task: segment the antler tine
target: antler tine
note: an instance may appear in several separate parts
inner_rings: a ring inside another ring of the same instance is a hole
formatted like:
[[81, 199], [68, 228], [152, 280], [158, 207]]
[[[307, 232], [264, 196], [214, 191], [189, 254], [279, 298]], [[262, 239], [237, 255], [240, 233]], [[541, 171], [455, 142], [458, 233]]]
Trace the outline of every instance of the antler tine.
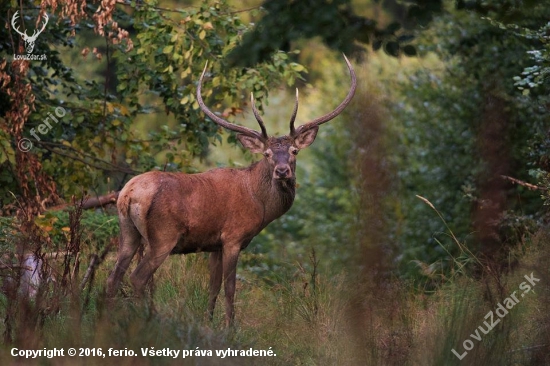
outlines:
[[11, 24], [13, 29], [22, 36], [26, 36], [26, 34], [25, 34], [20, 31], [19, 30], [19, 26], [16, 26], [16, 21], [18, 17], [19, 19], [18, 11], [16, 11], [12, 17], [12, 21]]
[[262, 134], [256, 131], [243, 126], [240, 126], [229, 122], [221, 118], [214, 113], [205, 105], [201, 95], [202, 89], [202, 85], [203, 79], [207, 69], [208, 63], [206, 63], [203, 71], [200, 77], [199, 82], [197, 88], [197, 100], [202, 111], [211, 119], [217, 124], [227, 129], [253, 137], [259, 138], [260, 140], [265, 141], [267, 134], [264, 133], [265, 128], [261, 123], [260, 126], [264, 128], [262, 128]]
[[49, 18], [47, 14], [47, 13], [44, 12], [44, 22], [42, 28], [39, 33], [41, 33], [45, 28], [49, 20]]
[[290, 119], [290, 135], [293, 136], [295, 135], [295, 130], [294, 123], [297, 115], [299, 100], [299, 93], [298, 88], [296, 88], [295, 99], [295, 104], [294, 108], [293, 113]]
[[255, 105], [255, 101], [254, 99], [253, 92], [251, 92], [251, 104], [253, 112], [254, 115], [257, 121], [260, 126], [262, 132], [262, 136], [266, 139], [268, 139], [266, 128], [262, 119]]
[[327, 122], [331, 120], [337, 116], [342, 112], [352, 99], [355, 93], [357, 84], [355, 72], [351, 64], [348, 59], [344, 54], [344, 58], [350, 73], [351, 83], [350, 89], [346, 97], [336, 108], [336, 109], [329, 113], [314, 120], [304, 124], [300, 126], [296, 129], [297, 133], [304, 131]]
[[44, 18], [45, 20], [43, 24], [41, 29], [40, 30], [36, 29], [33, 31], [33, 35], [30, 37], [28, 38], [35, 39], [44, 31], [44, 30], [48, 22], [49, 18], [47, 14], [48, 13], [44, 13]]

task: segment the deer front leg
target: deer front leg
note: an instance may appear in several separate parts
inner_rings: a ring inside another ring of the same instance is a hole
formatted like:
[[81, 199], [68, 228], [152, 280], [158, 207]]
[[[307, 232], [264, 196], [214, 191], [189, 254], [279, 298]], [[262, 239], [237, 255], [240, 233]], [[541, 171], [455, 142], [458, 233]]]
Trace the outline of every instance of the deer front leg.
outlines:
[[232, 246], [228, 246], [223, 249], [223, 259], [222, 257], [223, 265], [224, 289], [225, 295], [226, 317], [226, 326], [232, 325], [235, 317], [234, 310], [234, 298], [236, 286], [236, 267], [240, 250], [240, 245], [236, 245]]
[[214, 310], [217, 297], [221, 288], [223, 271], [222, 264], [222, 251], [210, 253], [209, 262], [210, 280], [209, 285], [210, 289], [209, 295], [208, 312], [210, 320], [214, 319], [213, 318]]

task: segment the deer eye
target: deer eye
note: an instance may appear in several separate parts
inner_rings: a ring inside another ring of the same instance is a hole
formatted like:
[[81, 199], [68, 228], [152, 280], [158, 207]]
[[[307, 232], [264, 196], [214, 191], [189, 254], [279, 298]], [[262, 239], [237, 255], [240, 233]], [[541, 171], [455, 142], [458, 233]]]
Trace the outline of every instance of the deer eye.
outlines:
[[290, 149], [290, 153], [294, 155], [297, 155], [299, 151], [299, 149], [292, 147]]
[[269, 148], [268, 150], [264, 151], [263, 155], [267, 158], [270, 158], [272, 156], [272, 152]]

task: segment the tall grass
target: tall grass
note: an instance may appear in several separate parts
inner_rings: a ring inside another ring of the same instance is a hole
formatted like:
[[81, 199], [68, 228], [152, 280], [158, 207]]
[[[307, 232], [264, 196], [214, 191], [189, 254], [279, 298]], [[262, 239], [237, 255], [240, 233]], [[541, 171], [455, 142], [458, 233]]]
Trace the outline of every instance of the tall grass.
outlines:
[[[75, 260], [50, 259], [49, 263], [54, 273], [63, 273], [66, 266], [74, 272], [62, 289], [59, 280], [43, 284], [36, 298], [27, 298], [16, 291], [6, 292], [0, 296], [0, 307], [4, 321], [0, 326], [0, 332], [7, 335], [0, 349], [0, 364], [12, 364], [22, 361], [26, 364], [117, 364], [124, 365], [171, 364], [240, 365], [244, 364], [295, 365], [460, 365], [539, 365], [549, 362], [550, 338], [550, 318], [548, 306], [550, 298], [550, 250], [546, 245], [550, 238], [548, 232], [540, 231], [528, 245], [517, 250], [519, 264], [515, 270], [501, 276], [498, 281], [490, 277], [481, 279], [469, 277], [465, 271], [443, 283], [431, 294], [420, 292], [411, 284], [395, 278], [367, 284], [360, 274], [346, 273], [331, 277], [321, 271], [313, 250], [307, 266], [296, 262], [294, 275], [272, 276], [268, 282], [246, 268], [239, 268], [236, 304], [236, 325], [225, 329], [222, 293], [212, 322], [206, 313], [208, 295], [207, 255], [171, 256], [156, 273], [147, 298], [137, 300], [126, 282], [115, 300], [104, 298], [104, 283], [115, 261], [114, 252], [107, 255], [94, 272], [93, 280], [80, 286], [93, 255], [85, 247], [72, 254], [80, 258], [80, 269], [75, 270]], [[463, 343], [483, 322], [486, 314], [519, 288], [524, 276], [532, 273], [540, 280], [534, 290], [520, 298], [520, 302], [480, 341], [473, 341], [475, 347], [460, 361], [451, 350], [464, 353]], [[12, 346], [20, 349], [91, 348], [133, 350], [139, 356], [110, 358], [87, 357], [22, 360], [10, 356]], [[186, 350], [253, 349], [273, 349], [276, 357], [202, 357], [178, 358], [141, 356], [141, 348]]]

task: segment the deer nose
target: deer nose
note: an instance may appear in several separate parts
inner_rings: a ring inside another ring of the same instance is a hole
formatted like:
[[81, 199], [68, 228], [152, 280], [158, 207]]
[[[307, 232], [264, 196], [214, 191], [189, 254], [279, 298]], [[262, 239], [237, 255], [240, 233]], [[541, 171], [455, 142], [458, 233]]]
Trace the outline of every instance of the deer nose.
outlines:
[[290, 178], [291, 176], [291, 171], [289, 166], [287, 165], [284, 165], [280, 166], [276, 166], [275, 170], [275, 174], [276, 178]]

